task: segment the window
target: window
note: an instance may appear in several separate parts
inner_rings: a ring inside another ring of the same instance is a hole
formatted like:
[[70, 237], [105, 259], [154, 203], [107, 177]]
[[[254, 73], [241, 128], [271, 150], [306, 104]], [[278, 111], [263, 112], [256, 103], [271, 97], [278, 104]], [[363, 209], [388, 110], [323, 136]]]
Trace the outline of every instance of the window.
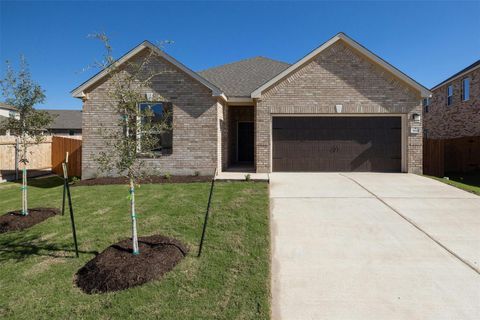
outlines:
[[[158, 154], [170, 154], [172, 151], [172, 132], [171, 125], [172, 121], [171, 112], [172, 108], [170, 103], [162, 102], [146, 102], [144, 103], [140, 103], [139, 106], [142, 117], [141, 119], [137, 119], [139, 126], [136, 136], [137, 140], [137, 153], [145, 153], [152, 152]], [[141, 138], [145, 131], [143, 130], [151, 130], [149, 142]]]
[[429, 112], [429, 106], [431, 102], [430, 98], [424, 98], [422, 104], [424, 108], [424, 112], [427, 113]]
[[453, 87], [454, 86], [450, 85], [447, 88], [447, 106], [451, 105], [452, 104], [453, 92]]
[[466, 78], [462, 80], [462, 101], [466, 101], [469, 100], [470, 92], [470, 78]]

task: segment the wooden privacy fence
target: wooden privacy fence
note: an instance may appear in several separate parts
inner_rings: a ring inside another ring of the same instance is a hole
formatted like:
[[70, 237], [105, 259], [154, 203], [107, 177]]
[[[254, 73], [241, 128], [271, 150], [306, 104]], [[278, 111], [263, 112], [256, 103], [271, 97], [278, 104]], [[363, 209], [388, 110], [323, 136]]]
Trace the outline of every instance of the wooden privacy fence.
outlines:
[[51, 155], [52, 171], [57, 174], [63, 175], [62, 164], [65, 160], [66, 151], [69, 153], [68, 166], [68, 173], [70, 177], [76, 176], [81, 178], [81, 155], [82, 141], [81, 139], [65, 137], [54, 136], [52, 139], [52, 150]]
[[424, 139], [424, 152], [423, 156], [424, 172], [426, 174], [443, 177], [446, 172], [466, 172], [480, 169], [480, 137], [461, 137], [463, 138], [447, 139]]
[[[16, 163], [19, 159], [16, 146], [16, 137], [12, 136], [0, 136], [0, 182], [6, 180], [13, 180], [21, 177], [21, 169], [17, 178], [16, 174]], [[28, 162], [29, 177], [41, 174], [49, 171], [51, 167], [51, 151], [52, 137], [46, 137], [44, 141], [37, 145], [33, 144], [29, 147], [27, 156]]]
[[445, 170], [444, 163], [444, 140], [438, 139], [424, 139], [423, 146], [423, 174], [441, 177], [445, 176], [444, 175]]

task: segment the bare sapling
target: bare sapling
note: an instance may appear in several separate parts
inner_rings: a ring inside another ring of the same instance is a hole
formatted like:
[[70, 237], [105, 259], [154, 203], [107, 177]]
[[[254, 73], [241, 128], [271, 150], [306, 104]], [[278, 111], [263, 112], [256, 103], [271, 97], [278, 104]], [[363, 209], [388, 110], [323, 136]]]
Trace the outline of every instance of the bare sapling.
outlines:
[[29, 150], [32, 145], [39, 144], [45, 139], [45, 135], [53, 119], [47, 112], [34, 109], [34, 105], [45, 101], [45, 94], [41, 87], [31, 79], [30, 72], [25, 58], [22, 55], [20, 63], [19, 71], [15, 72], [7, 60], [6, 76], [0, 82], [3, 99], [5, 103], [15, 108], [16, 112], [0, 124], [3, 129], [8, 130], [11, 134], [15, 136], [18, 142], [20, 156], [19, 161], [22, 165], [22, 215], [28, 215], [27, 178], [28, 170], [29, 156], [35, 156]]
[[106, 52], [102, 60], [94, 65], [107, 74], [108, 80], [105, 89], [108, 96], [107, 108], [119, 116], [116, 123], [102, 124], [99, 133], [102, 137], [105, 145], [96, 160], [102, 173], [121, 175], [128, 178], [129, 184], [130, 215], [132, 226], [132, 239], [133, 255], [140, 254], [138, 243], [137, 228], [137, 217], [135, 198], [135, 188], [138, 184], [140, 178], [148, 173], [145, 160], [161, 156], [169, 151], [171, 147], [170, 136], [172, 117], [171, 105], [160, 96], [155, 94], [152, 88], [152, 80], [166, 71], [155, 69], [155, 61], [158, 57], [155, 52], [160, 49], [156, 47], [152, 48], [148, 47], [127, 62], [118, 64], [112, 55], [112, 50], [108, 37], [104, 34], [94, 34], [94, 38], [100, 40], [104, 45]]

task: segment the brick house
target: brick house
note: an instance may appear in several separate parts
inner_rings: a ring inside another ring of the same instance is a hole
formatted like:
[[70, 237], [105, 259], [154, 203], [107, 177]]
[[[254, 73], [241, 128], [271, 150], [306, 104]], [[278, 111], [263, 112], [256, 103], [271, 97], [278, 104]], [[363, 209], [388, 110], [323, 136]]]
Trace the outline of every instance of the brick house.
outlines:
[[432, 93], [431, 99], [424, 102], [424, 126], [426, 136], [430, 139], [448, 139], [466, 137], [480, 137], [480, 59], [466, 68], [460, 71], [431, 89]]
[[60, 136], [81, 136], [82, 132], [82, 112], [79, 110], [70, 110], [52, 109], [50, 110], [45, 110], [53, 119], [48, 131], [51, 135]]
[[[148, 50], [152, 50], [158, 55], [151, 67], [164, 71], [152, 81], [152, 88], [145, 88], [146, 106], [160, 110], [168, 106], [173, 110], [173, 128], [169, 138], [165, 140], [158, 157], [146, 160], [146, 165], [154, 171], [188, 175], [193, 173], [212, 174], [215, 168], [223, 171], [238, 170], [262, 173], [276, 171], [361, 171], [422, 172], [422, 99], [431, 95], [428, 90], [344, 34], [339, 33], [292, 65], [261, 57], [249, 59], [197, 72], [191, 70], [175, 59], [148, 42], [144, 42], [119, 59], [117, 63], [121, 64], [130, 59], [138, 59]], [[71, 92], [72, 96], [83, 99], [83, 142], [82, 169], [84, 179], [96, 175], [97, 165], [94, 160], [97, 153], [106, 146], [98, 132], [99, 127], [115, 127], [119, 116], [106, 106], [108, 97], [105, 93], [109, 81], [101, 72]]]

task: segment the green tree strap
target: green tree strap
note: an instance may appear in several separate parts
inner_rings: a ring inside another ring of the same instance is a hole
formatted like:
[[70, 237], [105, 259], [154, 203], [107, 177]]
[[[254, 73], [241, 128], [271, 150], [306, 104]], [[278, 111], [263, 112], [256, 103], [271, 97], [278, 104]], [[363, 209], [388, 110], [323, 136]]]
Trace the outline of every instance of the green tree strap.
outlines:
[[28, 189], [27, 188], [27, 186], [23, 186], [19, 189], [24, 190]]

